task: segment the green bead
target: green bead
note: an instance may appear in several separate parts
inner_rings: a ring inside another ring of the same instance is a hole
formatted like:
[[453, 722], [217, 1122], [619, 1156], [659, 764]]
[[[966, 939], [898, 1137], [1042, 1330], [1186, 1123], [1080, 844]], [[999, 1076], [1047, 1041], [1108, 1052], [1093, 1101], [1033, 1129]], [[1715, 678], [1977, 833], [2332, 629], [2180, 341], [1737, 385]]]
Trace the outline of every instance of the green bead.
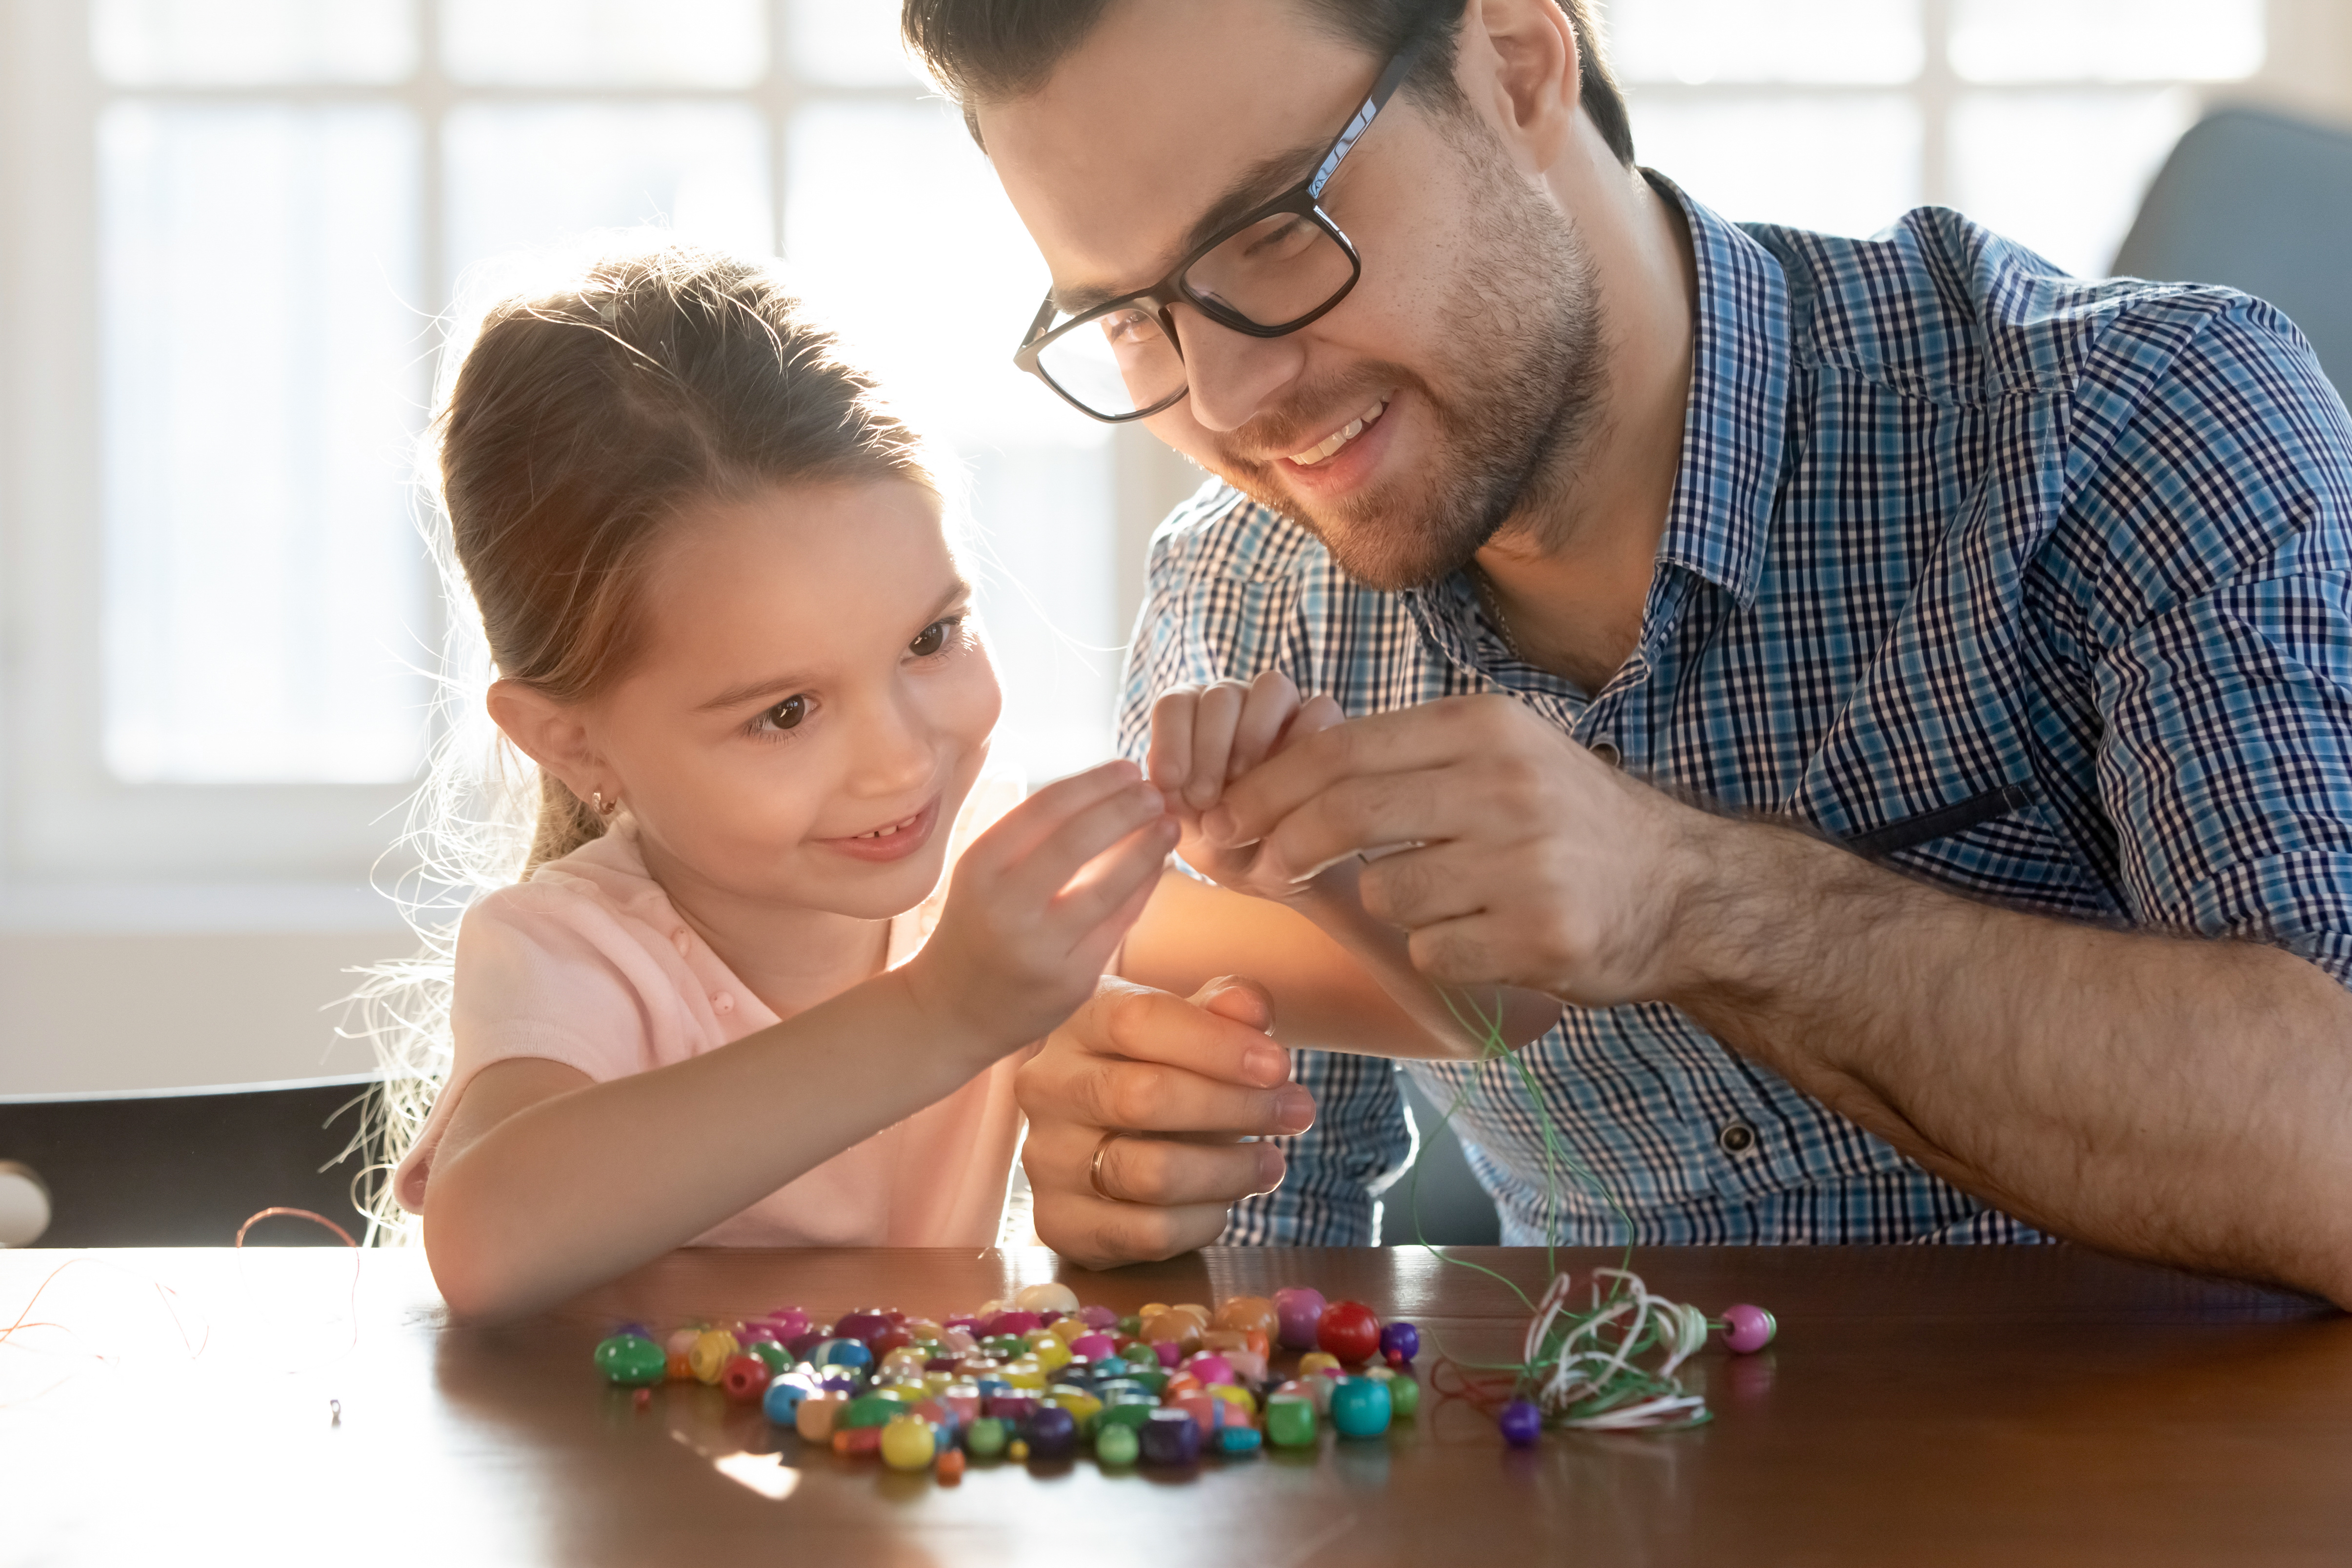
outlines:
[[979, 1458], [992, 1458], [1002, 1453], [1007, 1445], [1008, 1436], [1003, 1421], [994, 1417], [982, 1417], [973, 1421], [964, 1434], [964, 1446], [970, 1454]]
[[1152, 1369], [1131, 1373], [1129, 1380], [1147, 1392], [1156, 1399], [1164, 1394], [1169, 1379], [1169, 1373], [1155, 1365]]
[[649, 1384], [663, 1381], [667, 1372], [667, 1356], [661, 1346], [649, 1339], [635, 1334], [624, 1334], [604, 1340], [597, 1345], [593, 1356], [598, 1370], [614, 1384]]
[[1095, 1450], [1097, 1462], [1106, 1467], [1123, 1468], [1134, 1465], [1139, 1454], [1139, 1439], [1133, 1425], [1110, 1421], [1107, 1411], [1103, 1424], [1096, 1436]]
[[1388, 1384], [1395, 1417], [1400, 1421], [1410, 1421], [1417, 1413], [1422, 1388], [1415, 1380], [1408, 1376], [1400, 1375], [1391, 1380]]
[[756, 1341], [749, 1347], [749, 1351], [767, 1365], [772, 1376], [791, 1370], [793, 1363], [790, 1353], [781, 1345], [772, 1341]]
[[1121, 1334], [1131, 1338], [1141, 1335], [1142, 1328], [1142, 1319], [1137, 1315], [1128, 1315], [1119, 1319], [1116, 1326], [1117, 1331]]
[[1275, 1447], [1301, 1447], [1312, 1446], [1316, 1442], [1317, 1424], [1315, 1408], [1311, 1400], [1297, 1395], [1276, 1395], [1268, 1400], [1265, 1414], [1265, 1428], [1268, 1439]]
[[886, 1426], [891, 1419], [908, 1413], [908, 1405], [889, 1393], [875, 1391], [853, 1398], [835, 1419], [836, 1430]]
[[1123, 1426], [1139, 1428], [1148, 1423], [1153, 1412], [1160, 1407], [1155, 1400], [1129, 1401], [1107, 1405], [1097, 1416], [1098, 1433], [1112, 1426]]

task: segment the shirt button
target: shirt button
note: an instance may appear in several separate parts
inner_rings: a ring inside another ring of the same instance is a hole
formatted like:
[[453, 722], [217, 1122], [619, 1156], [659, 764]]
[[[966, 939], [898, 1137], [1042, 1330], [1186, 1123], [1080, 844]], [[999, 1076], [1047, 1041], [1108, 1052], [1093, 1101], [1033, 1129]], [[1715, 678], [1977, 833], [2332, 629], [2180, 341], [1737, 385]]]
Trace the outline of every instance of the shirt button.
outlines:
[[723, 1016], [732, 1013], [735, 1005], [735, 998], [731, 993], [722, 990], [709, 994], [709, 1002], [714, 1014]]
[[1741, 1120], [1734, 1120], [1718, 1129], [1716, 1140], [1718, 1147], [1725, 1154], [1736, 1156], [1746, 1152], [1754, 1147], [1758, 1140], [1758, 1133], [1751, 1125]]
[[1612, 767], [1618, 766], [1621, 761], [1621, 754], [1618, 748], [1607, 740], [1597, 740], [1589, 747], [1591, 754], [1604, 764]]

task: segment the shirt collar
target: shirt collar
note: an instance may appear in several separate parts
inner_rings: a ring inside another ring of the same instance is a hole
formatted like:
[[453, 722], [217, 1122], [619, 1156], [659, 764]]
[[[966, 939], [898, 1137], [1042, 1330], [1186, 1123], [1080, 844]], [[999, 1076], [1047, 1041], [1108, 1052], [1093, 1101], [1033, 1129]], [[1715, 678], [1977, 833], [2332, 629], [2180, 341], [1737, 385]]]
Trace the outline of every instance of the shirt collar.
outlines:
[[1780, 263], [1750, 237], [1695, 202], [1662, 175], [1643, 171], [1654, 189], [1679, 205], [1688, 225], [1696, 261], [1696, 307], [1692, 379], [1679, 469], [1658, 558], [1724, 587], [1745, 609], [1753, 603], [1764, 562], [1771, 512], [1781, 462], [1790, 369], [1790, 309], [1786, 280]]

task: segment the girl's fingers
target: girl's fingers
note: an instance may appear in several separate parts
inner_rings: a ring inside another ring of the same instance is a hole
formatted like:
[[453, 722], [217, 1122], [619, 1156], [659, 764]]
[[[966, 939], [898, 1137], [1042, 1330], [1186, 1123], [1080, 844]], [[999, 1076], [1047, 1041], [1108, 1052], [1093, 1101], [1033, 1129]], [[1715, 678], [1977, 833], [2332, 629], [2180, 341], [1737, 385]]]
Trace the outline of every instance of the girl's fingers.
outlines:
[[1158, 853], [1163, 857], [1178, 839], [1178, 824], [1165, 814], [1165, 800], [1149, 785], [1139, 784], [1072, 813], [1021, 858], [1001, 868], [993, 896], [1009, 908], [1035, 910], [1042, 917], [1048, 906], [1089, 863], [1139, 829], [1149, 827], [1159, 842]]
[[1150, 866], [1151, 872], [1111, 915], [1086, 934], [1072, 951], [1072, 962], [1097, 978], [1109, 963], [1112, 956], [1156, 892], [1162, 871], [1159, 863]]
[[957, 867], [960, 879], [969, 867], [974, 875], [996, 875], [1022, 862], [1072, 819], [1123, 795], [1149, 803], [1148, 810], [1164, 809], [1159, 793], [1141, 781], [1140, 772], [1132, 763], [1117, 759], [1047, 784], [1022, 801], [971, 844]]
[[1146, 773], [1153, 784], [1171, 798], [1180, 795], [1189, 779], [1192, 760], [1194, 715], [1200, 694], [1198, 689], [1181, 686], [1164, 693], [1154, 705], [1146, 760]]
[[1076, 935], [1099, 926], [1141, 893], [1145, 898], [1156, 887], [1169, 851], [1176, 841], [1174, 820], [1165, 818], [1137, 830], [1108, 851], [1089, 860], [1054, 899], [1046, 918], [1051, 923]]
[[1284, 749], [1316, 733], [1339, 726], [1346, 721], [1345, 713], [1330, 695], [1318, 693], [1303, 704], [1282, 735], [1277, 745], [1270, 750]]
[[1260, 675], [1250, 686], [1221, 780], [1230, 781], [1255, 767], [1269, 754], [1300, 710], [1297, 689], [1286, 675], [1272, 669]]

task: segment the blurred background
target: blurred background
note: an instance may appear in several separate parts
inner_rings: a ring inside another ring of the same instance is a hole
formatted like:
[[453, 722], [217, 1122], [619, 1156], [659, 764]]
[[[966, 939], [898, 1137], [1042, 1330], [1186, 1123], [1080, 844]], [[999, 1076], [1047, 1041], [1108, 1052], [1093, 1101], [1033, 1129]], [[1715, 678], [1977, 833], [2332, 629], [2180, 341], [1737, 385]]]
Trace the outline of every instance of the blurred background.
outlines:
[[[965, 460], [1009, 701], [1001, 750], [1038, 779], [1105, 755], [1116, 673], [1150, 528], [1200, 478], [1146, 437], [1083, 421], [1009, 364], [1045, 274], [956, 117], [909, 69], [896, 43], [897, 0], [0, 0], [0, 1097], [80, 1096], [357, 1075], [367, 1054], [332, 1032], [352, 967], [408, 951], [393, 906], [369, 885], [425, 755], [442, 612], [418, 540], [412, 460], [452, 303], [495, 284], [498, 258], [594, 228], [652, 223], [722, 245], [779, 253]], [[2352, 5], [2346, 0], [1610, 0], [1604, 15], [1643, 157], [1724, 214], [1866, 235], [1918, 203], [1949, 203], [2084, 274], [2106, 272], [2157, 169], [2185, 130], [2214, 104], [2271, 105], [2318, 122], [2352, 122]]]

